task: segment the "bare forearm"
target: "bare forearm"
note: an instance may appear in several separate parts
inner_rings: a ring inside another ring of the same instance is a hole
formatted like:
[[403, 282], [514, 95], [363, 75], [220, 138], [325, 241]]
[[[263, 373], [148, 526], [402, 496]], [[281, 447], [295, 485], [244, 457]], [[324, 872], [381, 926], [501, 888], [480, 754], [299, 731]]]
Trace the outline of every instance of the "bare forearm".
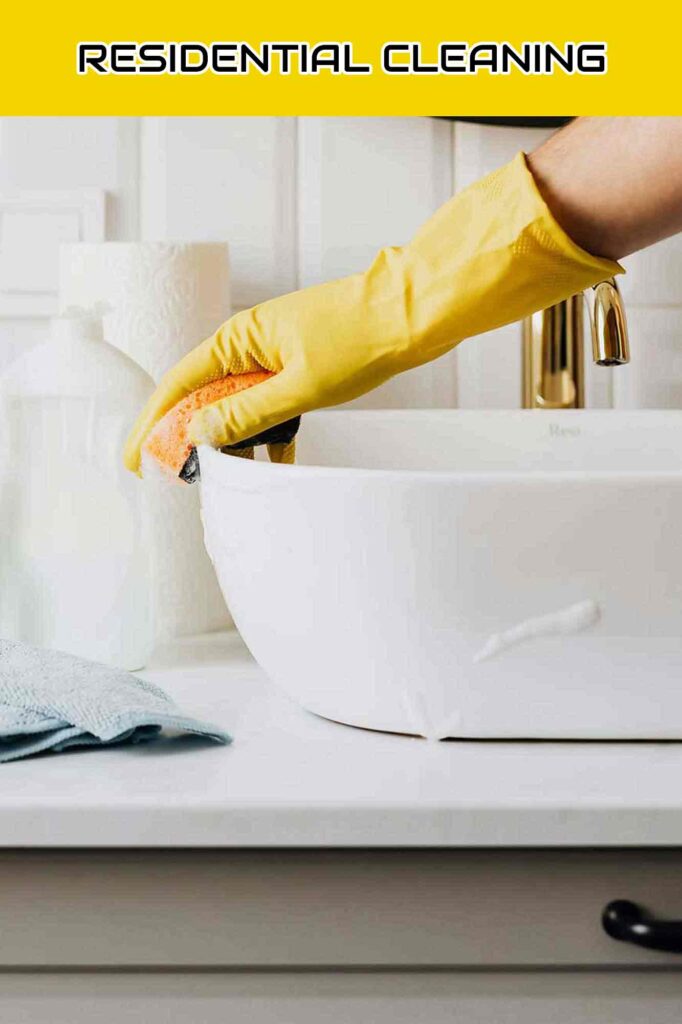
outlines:
[[682, 230], [682, 117], [588, 117], [577, 119], [529, 155], [528, 163], [542, 195], [564, 230], [582, 247], [595, 255], [618, 259]]

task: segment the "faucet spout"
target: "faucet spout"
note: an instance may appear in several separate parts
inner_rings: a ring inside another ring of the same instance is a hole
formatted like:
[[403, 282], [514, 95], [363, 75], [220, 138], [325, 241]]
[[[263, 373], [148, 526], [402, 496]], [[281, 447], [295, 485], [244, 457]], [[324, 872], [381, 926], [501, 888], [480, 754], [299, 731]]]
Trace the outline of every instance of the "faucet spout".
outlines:
[[596, 285], [586, 293], [592, 321], [593, 359], [596, 364], [602, 366], [614, 366], [627, 364], [630, 360], [628, 332], [623, 302], [615, 280], [609, 279]]
[[616, 366], [629, 362], [629, 345], [624, 306], [615, 280], [609, 279], [596, 285], [585, 294], [578, 294], [523, 320], [523, 357], [522, 407], [554, 410], [584, 407], [584, 320], [586, 303], [590, 313], [593, 361], [599, 366]]

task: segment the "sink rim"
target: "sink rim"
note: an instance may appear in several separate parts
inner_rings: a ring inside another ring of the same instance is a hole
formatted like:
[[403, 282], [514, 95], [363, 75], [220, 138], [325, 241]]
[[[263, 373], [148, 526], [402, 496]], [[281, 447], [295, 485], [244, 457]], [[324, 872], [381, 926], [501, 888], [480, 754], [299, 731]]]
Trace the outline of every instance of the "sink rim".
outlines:
[[[290, 465], [272, 464], [266, 461], [237, 459], [207, 446], [198, 446], [199, 462], [209, 466], [210, 482], [230, 486], [248, 481], [254, 483], [263, 479], [286, 481], [336, 478], [362, 480], [450, 482], [461, 481], [493, 484], [500, 481], [523, 483], [546, 481], [594, 482], [675, 481], [682, 477], [682, 467], [587, 468], [566, 466], [548, 467], [455, 468], [451, 469], [341, 466], [312, 463]], [[596, 428], [607, 427], [603, 437], [607, 440], [614, 427], [622, 428], [630, 424], [635, 431], [638, 424], [679, 430], [682, 443], [682, 410], [559, 410], [550, 412], [542, 410], [485, 410], [444, 408], [440, 409], [343, 409], [321, 410], [306, 415], [307, 424], [319, 418], [331, 418], [348, 422], [369, 421], [373, 419], [423, 422], [428, 420], [483, 421], [488, 427], [497, 425], [501, 427], [518, 422], [545, 424], [552, 422], [568, 426], [588, 422]]]

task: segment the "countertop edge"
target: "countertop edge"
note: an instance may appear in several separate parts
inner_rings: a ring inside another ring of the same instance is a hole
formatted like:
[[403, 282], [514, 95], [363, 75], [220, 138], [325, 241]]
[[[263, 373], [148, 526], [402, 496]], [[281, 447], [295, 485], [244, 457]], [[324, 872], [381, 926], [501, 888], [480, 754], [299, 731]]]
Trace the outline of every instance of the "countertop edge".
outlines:
[[682, 814], [668, 808], [608, 810], [604, 809], [558, 812], [554, 809], [473, 809], [469, 811], [401, 809], [379, 813], [376, 808], [336, 810], [267, 808], [260, 814], [249, 808], [211, 813], [142, 808], [116, 812], [109, 808], [100, 812], [64, 808], [43, 813], [21, 809], [3, 811], [0, 849], [27, 848], [92, 848], [131, 847], [152, 849], [249, 848], [553, 848], [682, 847]]

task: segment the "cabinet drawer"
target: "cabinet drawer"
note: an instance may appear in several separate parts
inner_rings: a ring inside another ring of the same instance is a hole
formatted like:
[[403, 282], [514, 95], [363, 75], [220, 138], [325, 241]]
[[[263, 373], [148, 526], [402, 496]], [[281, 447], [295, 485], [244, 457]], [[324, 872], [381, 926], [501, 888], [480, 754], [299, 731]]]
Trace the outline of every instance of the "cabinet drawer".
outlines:
[[627, 898], [664, 917], [682, 918], [682, 851], [528, 851], [517, 850], [455, 851], [16, 851], [0, 853], [0, 966], [22, 966], [403, 967], [538, 967], [549, 966], [682, 965], [682, 956], [659, 953], [612, 940], [602, 932], [601, 909], [612, 899]]
[[224, 974], [42, 974], [4, 975], [0, 992], [0, 1018], [14, 1024], [119, 1024], [123, 1021], [144, 1024], [255, 1024], [346, 1024], [350, 1021], [370, 1021], [374, 1024], [411, 1024], [422, 1020], [433, 1024], [561, 1024], [678, 1024], [682, 994], [682, 974], [641, 973], [623, 974], [569, 972], [553, 973], [480, 972], [400, 973], [234, 973]]

